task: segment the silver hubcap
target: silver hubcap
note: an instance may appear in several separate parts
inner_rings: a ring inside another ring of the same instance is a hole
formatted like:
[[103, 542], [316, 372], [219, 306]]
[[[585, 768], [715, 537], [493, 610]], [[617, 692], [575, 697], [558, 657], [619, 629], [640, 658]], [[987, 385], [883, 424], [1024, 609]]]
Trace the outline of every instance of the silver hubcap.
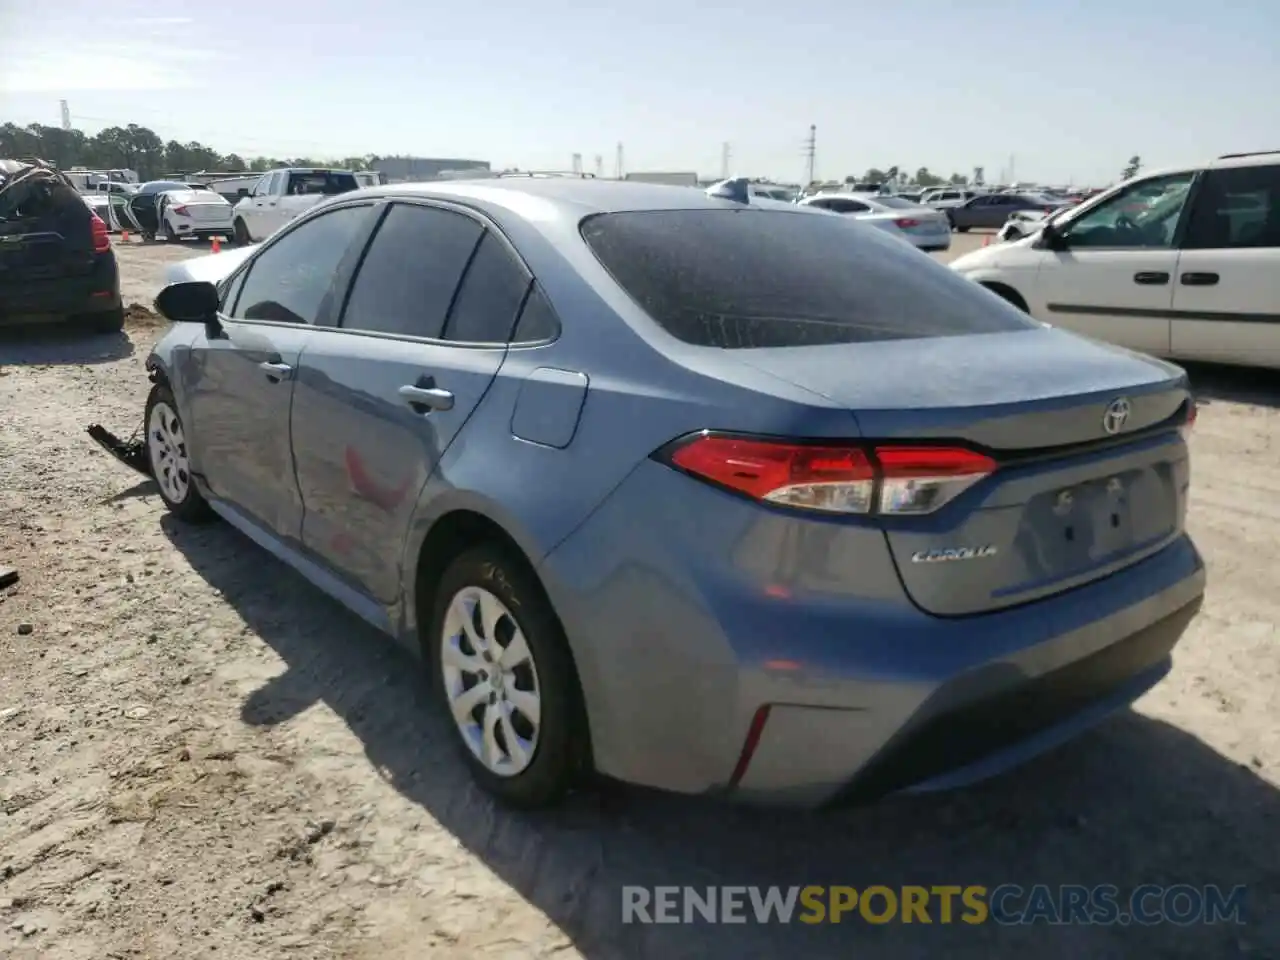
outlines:
[[181, 503], [186, 497], [190, 481], [188, 456], [182, 426], [175, 411], [165, 402], [158, 402], [153, 406], [148, 423], [148, 450], [155, 479], [172, 502]]
[[453, 718], [472, 754], [490, 771], [501, 776], [514, 776], [528, 767], [537, 748], [540, 725], [540, 689], [537, 670], [525, 638], [513, 615], [498, 597], [482, 587], [467, 587], [457, 593], [449, 604], [442, 632], [441, 657], [444, 684]]

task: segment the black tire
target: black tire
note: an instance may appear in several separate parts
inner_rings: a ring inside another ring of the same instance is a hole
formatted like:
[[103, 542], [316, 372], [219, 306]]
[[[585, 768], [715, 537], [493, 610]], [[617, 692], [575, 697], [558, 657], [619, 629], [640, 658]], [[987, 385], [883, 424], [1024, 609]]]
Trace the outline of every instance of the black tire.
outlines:
[[[475, 546], [452, 560], [441, 577], [423, 642], [423, 653], [430, 667], [436, 693], [459, 750], [478, 785], [501, 801], [516, 808], [531, 809], [554, 805], [579, 783], [588, 766], [589, 746], [586, 717], [576, 671], [560, 625], [541, 588], [525, 564], [516, 559], [502, 545], [491, 543]], [[449, 606], [460, 591], [475, 586], [491, 592], [504, 604], [524, 636], [536, 671], [540, 706], [540, 721], [532, 758], [521, 772], [507, 776], [490, 771], [473, 753], [452, 715], [442, 661], [445, 621]]]
[[110, 311], [80, 315], [75, 320], [84, 329], [96, 334], [112, 334], [123, 331], [125, 321], [123, 307], [118, 307]]
[[969, 232], [971, 228], [967, 226], [956, 226], [955, 228], [956, 232], [961, 233], [965, 233]]
[[984, 283], [982, 285], [1018, 309], [1025, 313], [1029, 313], [1029, 309], [1024, 299], [1014, 290], [1001, 284], [988, 284]]
[[[188, 473], [185, 478], [184, 492], [177, 496], [169, 489], [163, 476], [157, 476], [158, 468], [154, 445], [161, 441], [153, 425], [153, 413], [158, 405], [166, 406], [180, 427], [183, 423], [176, 402], [168, 386], [159, 382], [152, 388], [146, 404], [144, 422], [147, 456], [161, 498], [170, 512], [185, 522], [196, 523], [206, 522], [213, 519], [215, 515], [196, 487], [194, 480]], [[182, 455], [186, 457], [185, 430], [183, 432]]]
[[246, 225], [242, 219], [236, 218], [233, 225], [233, 236], [234, 242], [238, 245], [247, 245], [253, 242]]

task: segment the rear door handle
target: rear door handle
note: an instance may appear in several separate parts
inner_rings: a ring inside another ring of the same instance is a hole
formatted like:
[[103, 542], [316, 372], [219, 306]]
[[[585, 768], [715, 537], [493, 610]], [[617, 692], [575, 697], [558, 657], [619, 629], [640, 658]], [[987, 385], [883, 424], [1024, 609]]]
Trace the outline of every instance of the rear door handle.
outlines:
[[1182, 274], [1180, 280], [1183, 285], [1192, 286], [1209, 286], [1216, 285], [1219, 281], [1220, 277], [1217, 273], [1207, 272], [1187, 272]]
[[1146, 272], [1139, 272], [1134, 275], [1134, 282], [1143, 285], [1164, 285], [1168, 283], [1170, 279], [1170, 274], [1166, 272], [1150, 271]]
[[454, 396], [452, 392], [440, 388], [424, 386], [404, 385], [398, 388], [398, 393], [411, 408], [416, 412], [424, 415], [434, 410], [446, 411], [452, 409], [454, 402]]
[[293, 369], [291, 365], [280, 362], [273, 362], [267, 361], [259, 364], [259, 369], [263, 371], [269, 381], [276, 382], [292, 379]]

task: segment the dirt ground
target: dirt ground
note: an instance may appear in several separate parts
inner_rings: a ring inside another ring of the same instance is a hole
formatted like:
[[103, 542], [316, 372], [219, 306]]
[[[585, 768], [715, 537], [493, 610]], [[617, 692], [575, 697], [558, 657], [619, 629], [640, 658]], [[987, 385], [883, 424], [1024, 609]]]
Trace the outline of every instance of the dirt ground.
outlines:
[[[136, 321], [123, 337], [0, 339], [0, 564], [18, 567], [22, 581], [0, 595], [0, 956], [26, 960], [336, 958], [392, 960], [444, 957], [723, 958], [779, 957], [975, 958], [1280, 957], [1280, 575], [1280, 381], [1257, 372], [1192, 369], [1205, 403], [1196, 431], [1192, 527], [1211, 571], [1207, 606], [1177, 651], [1174, 673], [1125, 716], [1014, 773], [969, 790], [823, 814], [762, 813], [615, 786], [575, 798], [565, 810], [533, 816], [500, 811], [470, 785], [410, 660], [225, 525], [186, 529], [170, 521], [153, 489], [93, 446], [83, 432], [90, 421], [131, 430], [149, 389], [142, 363], [161, 328]], [[1117, 884], [1247, 885], [1245, 926], [1086, 927], [846, 924], [842, 926], [622, 926], [622, 884]], [[127, 299], [150, 303], [163, 262], [197, 251], [155, 244], [120, 250]]]

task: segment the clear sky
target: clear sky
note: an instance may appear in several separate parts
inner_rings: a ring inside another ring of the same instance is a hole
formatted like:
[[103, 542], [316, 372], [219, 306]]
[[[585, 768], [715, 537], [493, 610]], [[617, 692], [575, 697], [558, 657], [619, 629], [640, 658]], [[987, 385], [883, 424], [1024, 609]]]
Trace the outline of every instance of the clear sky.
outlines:
[[637, 2], [358, 0], [147, 2], [139, 0], [0, 0], [0, 121], [59, 123], [59, 99], [68, 99], [74, 124], [86, 130], [137, 121], [167, 139], [192, 140], [243, 154], [340, 156], [370, 153], [468, 157], [529, 169], [568, 169], [575, 151], [591, 171], [599, 154], [609, 175], [621, 141], [627, 170], [694, 169], [706, 177], [720, 174], [722, 143], [731, 143], [733, 173], [795, 180], [805, 175], [804, 143], [810, 123], [817, 125], [817, 175], [832, 178], [890, 165], [949, 174], [982, 165], [991, 181], [1014, 159], [1017, 180], [1086, 184], [1110, 183], [1135, 152], [1148, 167], [1192, 161], [1223, 152], [1280, 147], [1280, 0], [1074, 0], [891, 1], [878, 3], [655, 0]]

